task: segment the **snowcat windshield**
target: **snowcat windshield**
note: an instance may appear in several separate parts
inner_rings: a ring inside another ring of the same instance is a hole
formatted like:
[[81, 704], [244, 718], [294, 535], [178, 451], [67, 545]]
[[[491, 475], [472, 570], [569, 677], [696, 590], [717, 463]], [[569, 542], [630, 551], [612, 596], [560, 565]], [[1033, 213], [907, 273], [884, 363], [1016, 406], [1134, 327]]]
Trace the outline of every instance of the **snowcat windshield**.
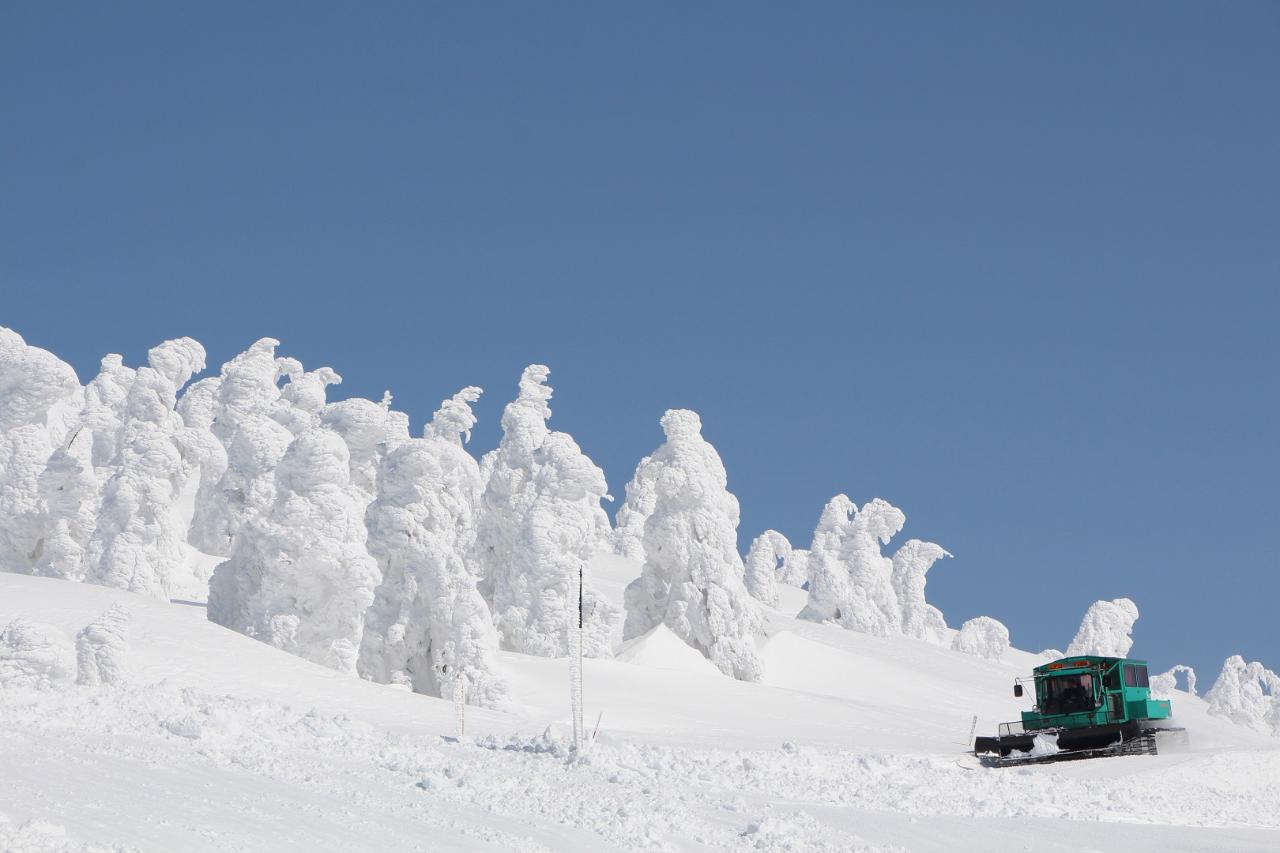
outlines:
[[1085, 674], [1057, 676], [1044, 680], [1041, 714], [1066, 714], [1092, 711], [1096, 705], [1093, 689], [1093, 675]]

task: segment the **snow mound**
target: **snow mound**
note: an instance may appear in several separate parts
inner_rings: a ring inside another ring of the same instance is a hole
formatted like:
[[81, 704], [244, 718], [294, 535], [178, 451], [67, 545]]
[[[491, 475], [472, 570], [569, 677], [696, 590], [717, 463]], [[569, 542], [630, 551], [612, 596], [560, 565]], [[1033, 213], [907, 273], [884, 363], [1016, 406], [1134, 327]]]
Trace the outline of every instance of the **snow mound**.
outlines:
[[133, 853], [138, 848], [128, 848], [114, 845], [82, 844], [69, 839], [64, 827], [41, 820], [32, 820], [18, 825], [0, 815], [0, 849], [8, 853]]
[[1010, 647], [1009, 633], [1005, 625], [990, 617], [981, 616], [964, 622], [953, 641], [951, 649], [991, 660], [999, 660]]
[[616, 659], [628, 663], [646, 667], [710, 675], [720, 675], [719, 669], [695, 649], [684, 642], [664, 624], [659, 624], [648, 632], [624, 644]]
[[23, 688], [47, 689], [61, 686], [74, 680], [76, 673], [76, 658], [69, 638], [56, 627], [31, 622], [24, 619], [14, 619], [0, 634], [0, 686], [6, 689]]
[[116, 602], [97, 619], [88, 625], [77, 634], [75, 643], [78, 666], [77, 683], [85, 686], [106, 685], [111, 686], [123, 684], [125, 680], [125, 661], [128, 649], [129, 609], [122, 603]]

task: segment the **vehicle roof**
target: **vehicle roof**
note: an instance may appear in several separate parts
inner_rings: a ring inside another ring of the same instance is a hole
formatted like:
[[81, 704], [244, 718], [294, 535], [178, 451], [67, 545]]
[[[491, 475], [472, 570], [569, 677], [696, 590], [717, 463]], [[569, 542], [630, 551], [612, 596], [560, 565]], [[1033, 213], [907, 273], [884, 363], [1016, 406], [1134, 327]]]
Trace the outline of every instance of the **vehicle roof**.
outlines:
[[1065, 673], [1094, 668], [1101, 664], [1113, 665], [1119, 662], [1146, 666], [1147, 662], [1143, 659], [1088, 655], [1075, 655], [1063, 657], [1037, 667], [1033, 670], [1035, 674]]

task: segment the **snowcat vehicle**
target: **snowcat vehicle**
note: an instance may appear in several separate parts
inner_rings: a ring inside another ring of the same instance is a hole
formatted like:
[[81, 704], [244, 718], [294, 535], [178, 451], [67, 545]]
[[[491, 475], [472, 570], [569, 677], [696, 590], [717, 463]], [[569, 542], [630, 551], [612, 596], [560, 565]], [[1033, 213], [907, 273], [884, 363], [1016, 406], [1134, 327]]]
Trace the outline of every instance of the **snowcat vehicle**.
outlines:
[[[1185, 732], [1160, 723], [1171, 719], [1171, 701], [1151, 699], [1147, 663], [1142, 660], [1085, 655], [1062, 658], [1035, 668], [1032, 677], [1036, 703], [1031, 711], [1022, 711], [1020, 721], [1000, 724], [998, 736], [975, 738], [974, 754], [998, 765], [1130, 754], [1157, 754], [1157, 732]], [[1014, 696], [1023, 696], [1025, 679], [1015, 679]]]

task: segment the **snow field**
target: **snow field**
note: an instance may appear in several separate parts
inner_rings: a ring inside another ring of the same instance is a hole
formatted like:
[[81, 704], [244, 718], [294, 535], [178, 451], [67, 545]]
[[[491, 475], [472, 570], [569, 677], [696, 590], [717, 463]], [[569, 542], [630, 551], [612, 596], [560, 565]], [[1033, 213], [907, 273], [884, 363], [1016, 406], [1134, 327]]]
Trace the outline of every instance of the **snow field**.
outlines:
[[[0, 574], [0, 623], [34, 612], [68, 638], [101, 615], [114, 600], [130, 602], [128, 681], [122, 687], [8, 687], [0, 692], [0, 804], [2, 849], [307, 850], [928, 850], [1113, 849], [1119, 836], [1129, 849], [1264, 850], [1280, 839], [1280, 755], [1272, 740], [1208, 715], [1204, 701], [1177, 692], [1178, 720], [1191, 728], [1195, 752], [991, 771], [979, 767], [962, 745], [974, 712], [984, 732], [1016, 710], [1008, 685], [1036, 656], [1010, 649], [1009, 660], [990, 662], [906, 637], [873, 637], [768, 611], [764, 683], [745, 683], [709, 671], [682, 671], [692, 650], [659, 631], [627, 646], [620, 659], [586, 661], [587, 726], [603, 711], [599, 740], [577, 758], [569, 752], [566, 662], [503, 651], [499, 659], [516, 707], [505, 713], [468, 708], [468, 737], [456, 743], [450, 703], [345, 676], [205, 622], [199, 609], [92, 586]], [[595, 565], [601, 589], [618, 590], [629, 563], [614, 558]]]

